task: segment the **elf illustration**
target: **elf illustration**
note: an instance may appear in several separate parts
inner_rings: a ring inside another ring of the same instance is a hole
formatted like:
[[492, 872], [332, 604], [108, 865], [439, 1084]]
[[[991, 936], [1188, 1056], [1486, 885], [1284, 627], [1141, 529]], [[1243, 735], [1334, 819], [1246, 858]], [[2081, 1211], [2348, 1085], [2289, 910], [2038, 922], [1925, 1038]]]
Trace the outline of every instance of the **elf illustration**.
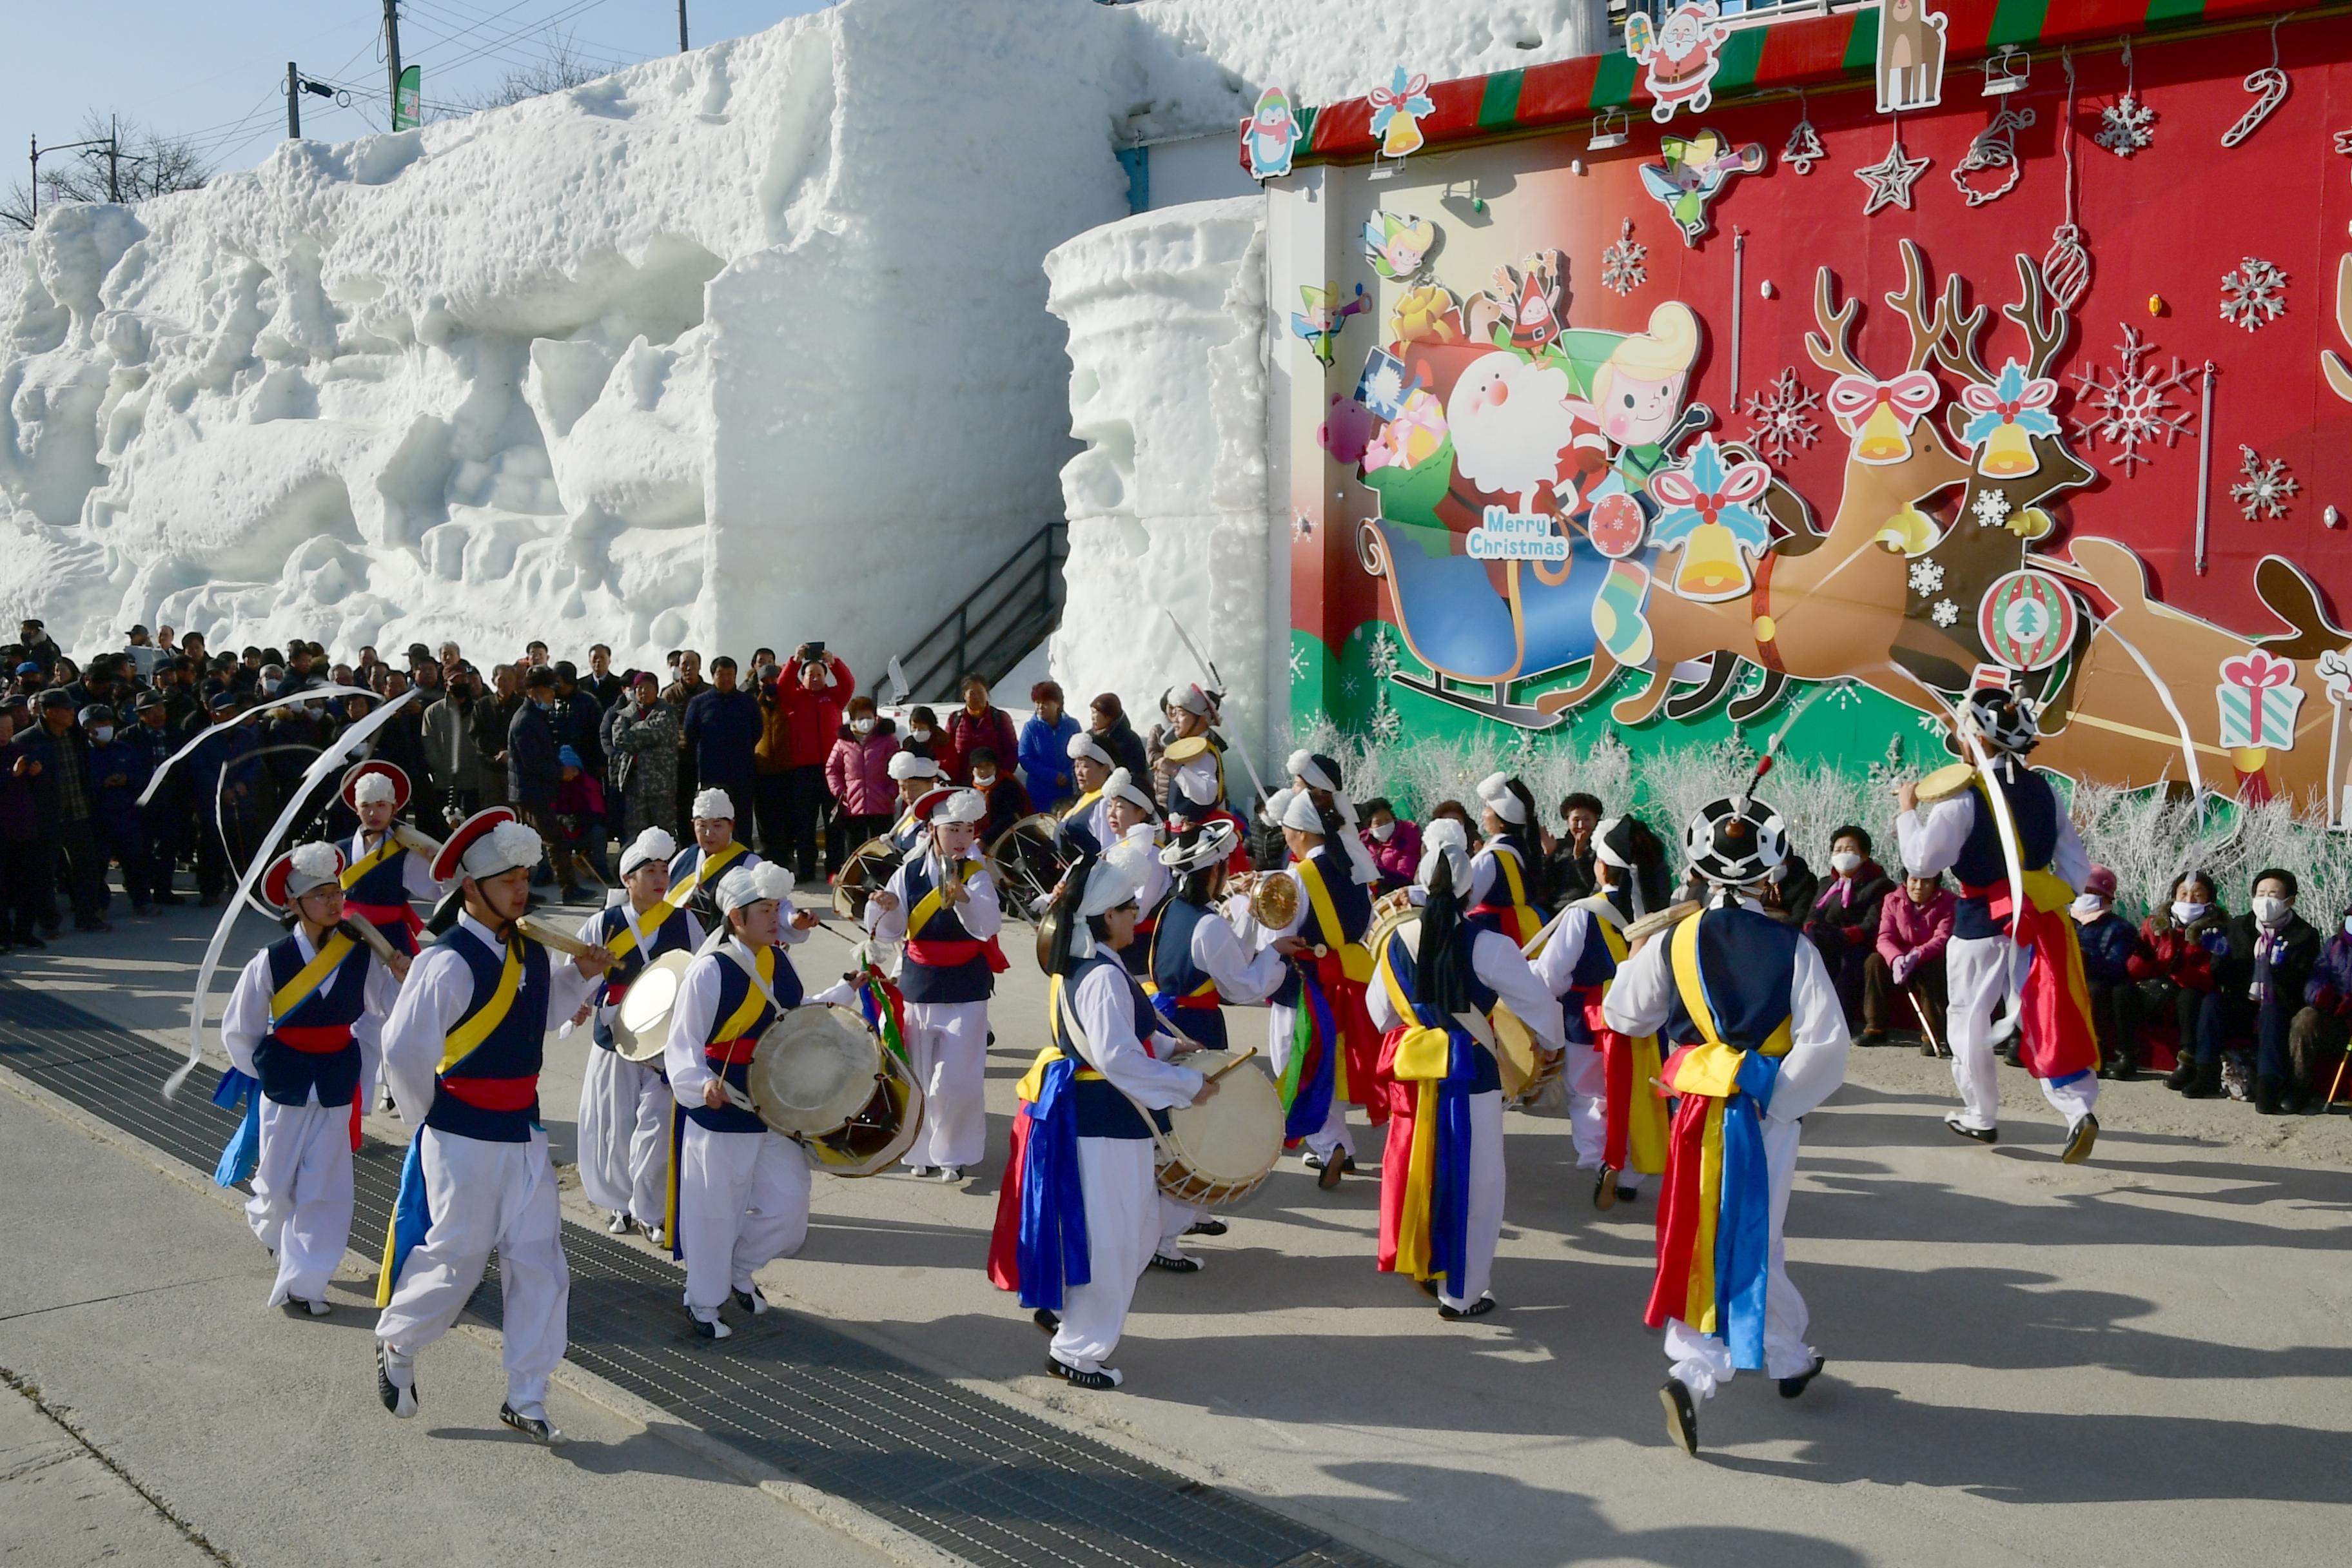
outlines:
[[1437, 247], [1442, 235], [1435, 223], [1415, 216], [1379, 211], [1368, 218], [1362, 234], [1365, 254], [1374, 271], [1386, 280], [1403, 281], [1416, 278]]
[[1761, 172], [1768, 157], [1762, 144], [1752, 142], [1733, 149], [1719, 132], [1706, 128], [1689, 137], [1666, 136], [1661, 139], [1662, 164], [1643, 164], [1639, 172], [1645, 188], [1663, 204], [1685, 237], [1686, 246], [1695, 247], [1712, 226], [1711, 205], [1735, 174]]
[[1306, 310], [1291, 313], [1292, 333], [1309, 343], [1316, 358], [1327, 367], [1334, 363], [1334, 345], [1349, 317], [1371, 308], [1361, 283], [1357, 283], [1352, 297], [1344, 303], [1334, 305], [1335, 288], [1302, 284], [1300, 291]]

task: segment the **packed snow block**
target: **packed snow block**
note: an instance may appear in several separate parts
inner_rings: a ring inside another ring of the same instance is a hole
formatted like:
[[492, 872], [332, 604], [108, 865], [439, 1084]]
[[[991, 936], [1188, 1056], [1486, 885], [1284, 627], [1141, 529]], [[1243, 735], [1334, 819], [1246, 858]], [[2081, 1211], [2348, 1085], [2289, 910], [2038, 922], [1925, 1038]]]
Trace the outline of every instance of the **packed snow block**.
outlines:
[[1088, 445], [1062, 472], [1069, 525], [1068, 604], [1051, 651], [1052, 669], [1071, 691], [1158, 695], [1171, 681], [1202, 679], [1162, 608], [1183, 623], [1228, 682], [1230, 723], [1261, 753], [1267, 714], [1269, 523], [1265, 495], [1265, 200], [1255, 195], [1168, 208], [1107, 224], [1062, 245], [1046, 258], [1050, 309], [1068, 325], [1071, 434]]

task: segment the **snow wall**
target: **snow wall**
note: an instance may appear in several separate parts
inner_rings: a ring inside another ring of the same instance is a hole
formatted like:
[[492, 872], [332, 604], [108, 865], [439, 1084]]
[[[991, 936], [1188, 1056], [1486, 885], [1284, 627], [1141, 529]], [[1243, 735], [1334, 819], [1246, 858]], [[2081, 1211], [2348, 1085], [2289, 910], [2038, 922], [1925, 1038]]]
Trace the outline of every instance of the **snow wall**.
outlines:
[[[1601, 38], [1598, 0], [1161, 0], [1109, 8], [1081, 0], [975, 0], [945, 26], [932, 0], [845, 0], [827, 11], [500, 110], [341, 144], [287, 142], [258, 167], [142, 206], [57, 208], [28, 238], [0, 241], [0, 619], [38, 614], [69, 648], [109, 647], [132, 620], [205, 630], [217, 646], [317, 635], [340, 652], [452, 637], [495, 658], [535, 634], [647, 663], [678, 644], [734, 648], [824, 636], [866, 676], [1068, 502], [1072, 622], [1055, 656], [1074, 680], [1139, 694], [1190, 669], [1172, 645], [1131, 637], [1145, 599], [1179, 605], [1249, 706], [1281, 607], [1244, 563], [1266, 559], [1261, 400], [1262, 287], [1239, 277], [1256, 218], [1222, 206], [1197, 220], [1135, 220], [1118, 149], [1223, 145], [1264, 84], [1313, 103], [1360, 91], [1403, 60], [1435, 79], [1590, 53]], [[1213, 409], [1118, 374], [1077, 414], [1082, 453], [1065, 494], [1066, 337], [1083, 365], [1121, 333], [1135, 355], [1200, 367]], [[1047, 310], [1046, 253], [1108, 223], [1055, 264], [1069, 331]]]

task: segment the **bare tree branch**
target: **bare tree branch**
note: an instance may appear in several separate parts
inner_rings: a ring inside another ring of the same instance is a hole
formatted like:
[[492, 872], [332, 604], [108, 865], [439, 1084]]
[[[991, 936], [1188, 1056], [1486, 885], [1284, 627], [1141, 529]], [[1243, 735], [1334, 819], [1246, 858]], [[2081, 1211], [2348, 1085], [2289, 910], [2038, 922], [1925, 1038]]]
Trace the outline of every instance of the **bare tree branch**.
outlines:
[[[193, 138], [163, 133], [129, 117], [88, 111], [72, 141], [101, 142], [111, 136], [117, 139], [116, 175], [123, 202], [132, 203], [173, 192], [202, 187], [212, 173]], [[94, 145], [44, 160], [40, 173], [40, 205], [108, 202], [111, 194], [106, 147]], [[32, 227], [33, 207], [31, 188], [21, 180], [12, 183], [0, 204], [0, 220], [22, 229]]]
[[551, 31], [544, 38], [545, 58], [510, 69], [498, 84], [486, 91], [453, 100], [454, 107], [468, 113], [515, 103], [531, 98], [574, 88], [610, 73], [583, 57], [578, 50], [570, 31], [558, 35]]

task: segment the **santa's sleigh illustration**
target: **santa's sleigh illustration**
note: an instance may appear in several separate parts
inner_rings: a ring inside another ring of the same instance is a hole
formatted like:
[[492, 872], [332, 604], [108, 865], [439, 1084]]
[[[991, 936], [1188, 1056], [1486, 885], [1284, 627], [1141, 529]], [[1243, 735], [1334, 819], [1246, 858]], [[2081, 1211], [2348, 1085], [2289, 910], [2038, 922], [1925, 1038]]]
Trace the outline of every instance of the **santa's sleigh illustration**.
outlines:
[[[1386, 584], [1395, 619], [1409, 652], [1434, 674], [1429, 679], [1399, 673], [1396, 683], [1497, 721], [1529, 729], [1549, 729], [1565, 718], [1512, 700], [1513, 688], [1591, 658], [1594, 648], [1594, 604], [1612, 565], [1580, 533], [1570, 535], [1567, 558], [1559, 562], [1517, 559], [1489, 562], [1460, 552], [1464, 536], [1444, 526], [1405, 523], [1377, 517], [1360, 523], [1357, 541], [1360, 565]], [[1448, 681], [1491, 687], [1491, 696], [1453, 689]]]

